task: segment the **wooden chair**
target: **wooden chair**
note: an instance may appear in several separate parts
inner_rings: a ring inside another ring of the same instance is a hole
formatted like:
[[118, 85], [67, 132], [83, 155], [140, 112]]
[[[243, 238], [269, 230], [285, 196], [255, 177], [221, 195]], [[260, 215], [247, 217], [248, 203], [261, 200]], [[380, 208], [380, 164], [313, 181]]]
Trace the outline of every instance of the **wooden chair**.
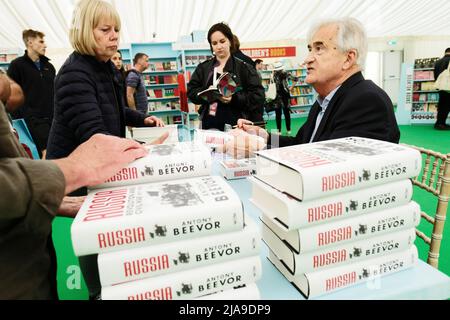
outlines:
[[448, 206], [450, 191], [450, 154], [443, 154], [430, 150], [415, 146], [404, 144], [406, 146], [414, 148], [420, 151], [425, 158], [423, 162], [421, 173], [412, 180], [413, 184], [425, 190], [436, 197], [438, 201], [436, 211], [434, 217], [422, 211], [421, 214], [422, 218], [433, 225], [431, 237], [429, 237], [422, 232], [416, 229], [417, 236], [424, 240], [425, 243], [429, 245], [429, 249], [427, 263], [438, 269], [440, 247], [445, 223]]

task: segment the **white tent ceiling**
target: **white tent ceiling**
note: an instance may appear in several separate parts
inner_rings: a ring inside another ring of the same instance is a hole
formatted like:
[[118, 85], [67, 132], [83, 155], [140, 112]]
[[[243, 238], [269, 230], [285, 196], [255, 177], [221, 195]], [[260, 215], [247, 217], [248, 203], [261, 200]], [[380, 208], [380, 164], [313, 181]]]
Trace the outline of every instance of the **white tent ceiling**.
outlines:
[[[369, 37], [432, 36], [450, 36], [450, 0], [274, 0], [110, 0], [120, 14], [122, 22], [121, 43], [161, 41], [176, 41], [179, 36], [189, 34], [194, 30], [207, 30], [213, 24], [220, 21], [226, 21], [242, 42], [246, 42], [305, 38], [306, 31], [313, 21], [321, 18], [332, 17], [352, 16], [361, 20], [367, 29]], [[21, 30], [28, 28], [36, 29], [45, 32], [48, 48], [70, 48], [67, 35], [75, 0], [0, 0], [0, 48], [12, 48], [23, 47], [21, 40]]]

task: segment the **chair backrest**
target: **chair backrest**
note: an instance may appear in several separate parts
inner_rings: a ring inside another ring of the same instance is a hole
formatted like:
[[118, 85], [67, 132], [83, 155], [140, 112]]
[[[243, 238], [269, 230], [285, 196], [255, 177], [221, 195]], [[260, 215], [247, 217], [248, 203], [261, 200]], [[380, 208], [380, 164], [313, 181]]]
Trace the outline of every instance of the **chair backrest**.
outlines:
[[415, 146], [404, 144], [406, 146], [414, 148], [420, 151], [423, 156], [423, 161], [421, 173], [412, 180], [413, 184], [425, 190], [437, 198], [437, 205], [434, 217], [422, 211], [421, 215], [423, 219], [432, 224], [433, 228], [430, 238], [422, 232], [416, 229], [417, 236], [424, 240], [425, 243], [429, 245], [429, 249], [427, 263], [436, 268], [438, 267], [440, 247], [442, 239], [448, 206], [450, 191], [450, 154], [443, 154], [430, 150]]

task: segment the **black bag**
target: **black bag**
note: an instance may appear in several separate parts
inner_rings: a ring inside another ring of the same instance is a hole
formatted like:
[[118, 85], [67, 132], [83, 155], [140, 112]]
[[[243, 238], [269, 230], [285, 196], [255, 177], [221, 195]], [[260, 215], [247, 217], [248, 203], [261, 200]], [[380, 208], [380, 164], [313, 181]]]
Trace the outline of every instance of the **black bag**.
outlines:
[[264, 109], [267, 114], [271, 113], [269, 112], [274, 112], [276, 110], [277, 104], [274, 102], [277, 100], [266, 100], [264, 103]]

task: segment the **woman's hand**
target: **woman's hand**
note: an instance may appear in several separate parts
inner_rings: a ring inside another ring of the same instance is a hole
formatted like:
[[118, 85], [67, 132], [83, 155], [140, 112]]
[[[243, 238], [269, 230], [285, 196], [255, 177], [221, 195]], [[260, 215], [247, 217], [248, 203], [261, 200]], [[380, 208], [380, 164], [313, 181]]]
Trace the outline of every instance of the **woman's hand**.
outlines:
[[219, 99], [222, 103], [227, 104], [231, 102], [232, 98], [232, 96], [228, 97], [222, 96], [220, 97], [219, 98]]
[[153, 127], [155, 126], [160, 127], [164, 127], [165, 125], [162, 119], [159, 118], [155, 116], [152, 116], [145, 118], [144, 123], [147, 126]]

